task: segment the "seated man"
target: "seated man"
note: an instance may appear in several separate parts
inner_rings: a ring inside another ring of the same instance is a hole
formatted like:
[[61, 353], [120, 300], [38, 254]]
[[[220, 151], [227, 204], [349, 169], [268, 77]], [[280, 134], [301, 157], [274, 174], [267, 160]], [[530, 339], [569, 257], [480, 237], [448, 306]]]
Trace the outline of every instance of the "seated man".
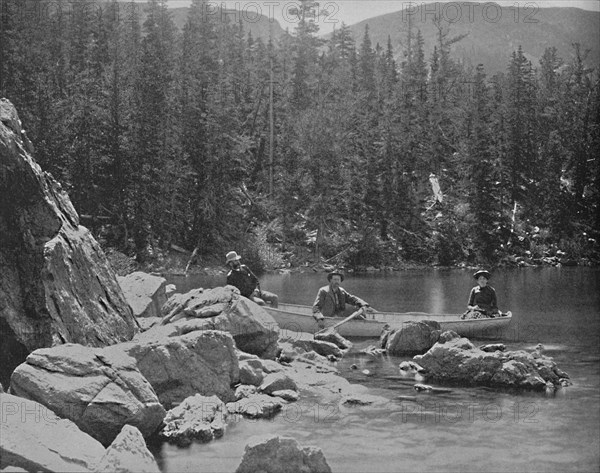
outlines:
[[370, 307], [368, 303], [344, 290], [340, 285], [344, 278], [343, 272], [334, 271], [328, 274], [329, 285], [320, 288], [318, 292], [317, 296], [313, 305], [313, 316], [321, 327], [324, 323], [324, 317], [343, 317], [346, 306], [346, 304], [351, 304], [359, 308], [365, 308]]
[[252, 300], [260, 305], [264, 305], [266, 302], [270, 302], [272, 307], [276, 308], [278, 305], [278, 297], [276, 294], [260, 290], [258, 278], [254, 274], [247, 266], [240, 263], [241, 258], [234, 250], [226, 254], [226, 264], [230, 269], [227, 278], [227, 284], [238, 288], [242, 296]]

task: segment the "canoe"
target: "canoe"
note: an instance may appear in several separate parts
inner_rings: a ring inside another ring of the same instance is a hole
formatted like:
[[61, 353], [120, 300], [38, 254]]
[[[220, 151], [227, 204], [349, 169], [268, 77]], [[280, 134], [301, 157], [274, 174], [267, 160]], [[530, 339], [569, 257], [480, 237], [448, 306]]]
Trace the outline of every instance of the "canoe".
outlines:
[[[359, 338], [377, 338], [385, 328], [399, 329], [405, 322], [414, 321], [434, 320], [440, 323], [442, 330], [453, 330], [462, 336], [476, 338], [499, 338], [503, 330], [510, 325], [513, 316], [509, 311], [507, 316], [494, 318], [472, 319], [461, 320], [459, 314], [432, 314], [420, 312], [397, 313], [385, 312], [377, 312], [367, 315], [367, 319], [353, 319], [342, 325], [335, 330], [344, 337]], [[300, 305], [279, 303], [278, 308], [273, 308], [268, 305], [263, 306], [274, 319], [282, 331], [315, 333], [320, 329], [312, 315], [312, 307]], [[330, 327], [341, 320], [341, 318], [325, 317], [325, 328]]]

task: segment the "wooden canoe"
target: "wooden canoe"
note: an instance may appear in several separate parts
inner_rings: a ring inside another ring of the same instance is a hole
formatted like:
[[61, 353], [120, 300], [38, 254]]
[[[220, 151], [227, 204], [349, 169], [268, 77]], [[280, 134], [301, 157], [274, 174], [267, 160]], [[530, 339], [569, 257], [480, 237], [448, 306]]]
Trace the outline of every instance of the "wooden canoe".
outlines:
[[[459, 314], [432, 314], [420, 312], [399, 313], [383, 312], [367, 313], [367, 319], [352, 319], [335, 330], [344, 337], [368, 338], [378, 338], [385, 327], [400, 328], [405, 322], [414, 321], [433, 320], [440, 323], [442, 330], [453, 330], [462, 336], [476, 338], [498, 338], [511, 322], [513, 316], [509, 311], [507, 316], [494, 318], [472, 319], [461, 320]], [[278, 308], [273, 308], [268, 305], [263, 306], [274, 319], [282, 330], [286, 331], [315, 333], [320, 329], [312, 314], [312, 307], [300, 305], [279, 303]], [[341, 318], [325, 317], [325, 328], [332, 327]]]

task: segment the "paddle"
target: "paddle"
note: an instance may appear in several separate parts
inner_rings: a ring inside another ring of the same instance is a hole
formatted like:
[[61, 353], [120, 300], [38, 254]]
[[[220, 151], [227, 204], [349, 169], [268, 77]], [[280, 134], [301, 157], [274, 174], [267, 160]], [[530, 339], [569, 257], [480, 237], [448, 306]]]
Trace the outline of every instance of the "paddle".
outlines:
[[318, 335], [321, 338], [329, 335], [336, 334], [336, 329], [340, 326], [344, 324], [358, 316], [364, 313], [364, 308], [361, 308], [347, 317], [341, 321], [330, 327], [321, 330], [315, 333], [315, 339]]

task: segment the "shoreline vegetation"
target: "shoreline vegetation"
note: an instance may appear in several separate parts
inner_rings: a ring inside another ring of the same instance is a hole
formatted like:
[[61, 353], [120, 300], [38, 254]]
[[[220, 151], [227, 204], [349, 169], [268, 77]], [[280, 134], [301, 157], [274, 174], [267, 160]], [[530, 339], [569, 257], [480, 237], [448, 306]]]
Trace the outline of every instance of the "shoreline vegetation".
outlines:
[[[226, 273], [227, 269], [222, 262], [223, 258], [213, 255], [192, 256], [192, 252], [179, 248], [155, 253], [143, 263], [137, 262], [135, 258], [126, 255], [113, 248], [105, 248], [106, 255], [115, 273], [122, 276], [138, 271], [169, 276], [199, 275], [214, 276]], [[480, 267], [476, 263], [463, 262], [447, 265], [396, 260], [391, 264], [374, 265], [366, 264], [354, 266], [349, 266], [343, 263], [335, 264], [322, 258], [318, 259], [312, 255], [301, 259], [295, 257], [286, 261], [280, 256], [275, 260], [280, 263], [272, 266], [273, 260], [256, 260], [256, 255], [251, 255], [243, 260], [252, 267], [258, 267], [258, 274], [271, 273], [279, 273], [326, 272], [336, 268], [344, 268], [346, 272], [355, 273], [364, 273], [387, 272], [429, 269], [448, 269], [453, 268], [472, 269]], [[508, 255], [496, 267], [584, 266], [598, 267], [600, 263], [598, 258], [584, 256], [576, 258], [570, 257], [558, 249], [553, 255], [548, 254], [543, 256], [519, 255]]]

